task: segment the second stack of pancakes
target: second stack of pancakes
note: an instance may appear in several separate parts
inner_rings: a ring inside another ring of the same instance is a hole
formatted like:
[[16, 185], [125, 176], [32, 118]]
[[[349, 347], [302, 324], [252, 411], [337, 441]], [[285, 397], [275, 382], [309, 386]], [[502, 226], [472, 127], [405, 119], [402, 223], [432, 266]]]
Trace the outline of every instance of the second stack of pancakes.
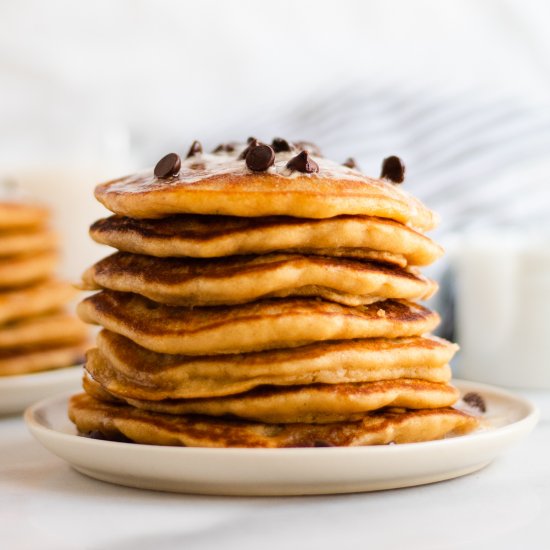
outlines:
[[0, 377], [29, 374], [76, 365], [82, 362], [87, 342], [87, 327], [74, 315], [66, 311], [67, 304], [76, 297], [76, 290], [68, 283], [54, 277], [59, 259], [57, 235], [49, 228], [50, 213], [47, 209], [30, 201], [10, 199], [0, 201]]
[[[154, 189], [145, 189], [148, 201], [139, 202], [145, 187], [132, 178], [98, 187], [97, 197], [118, 214], [94, 223], [91, 238], [119, 250], [93, 266], [83, 276], [85, 289], [101, 291], [81, 302], [78, 311], [83, 320], [103, 326], [94, 349], [88, 351], [84, 387], [88, 395], [72, 398], [71, 415], [81, 432], [103, 431], [106, 438], [116, 433], [142, 443], [224, 446], [306, 446], [381, 444], [428, 440], [472, 430], [476, 421], [451, 407], [458, 400], [458, 391], [450, 385], [451, 372], [448, 364], [457, 346], [427, 334], [436, 327], [438, 315], [415, 302], [430, 297], [437, 289], [436, 283], [421, 275], [416, 266], [428, 265], [442, 255], [442, 249], [419, 230], [433, 227], [436, 218], [423, 205], [396, 187], [403, 179], [403, 165], [395, 156], [385, 161], [381, 180], [368, 180], [370, 186], [381, 191], [373, 200], [372, 215], [298, 216], [289, 205], [290, 215], [262, 215], [269, 206], [244, 205], [246, 216], [227, 216], [215, 205], [186, 210], [182, 205], [182, 190], [171, 196], [171, 182], [179, 182], [177, 173], [196, 173], [197, 182], [213, 177], [262, 178], [262, 161], [268, 148], [275, 153], [281, 179], [292, 181], [293, 173], [317, 183], [320, 169], [325, 181], [343, 182], [366, 179], [349, 161], [344, 167], [304, 150], [304, 146], [278, 139], [268, 147], [250, 139], [248, 145], [227, 144], [206, 155], [196, 141], [184, 161], [170, 154], [158, 163], [153, 177]], [[233, 441], [227, 434], [235, 427], [263, 426], [262, 438]], [[171, 437], [160, 437], [162, 421], [176, 418], [187, 421], [183, 434], [174, 429]], [[188, 423], [199, 422], [212, 428], [207, 436], [193, 439]], [[279, 186], [277, 201], [285, 203], [285, 187]], [[232, 184], [224, 180], [222, 190], [229, 198]], [[124, 429], [130, 417], [141, 425]], [[400, 200], [405, 208], [390, 208]]]

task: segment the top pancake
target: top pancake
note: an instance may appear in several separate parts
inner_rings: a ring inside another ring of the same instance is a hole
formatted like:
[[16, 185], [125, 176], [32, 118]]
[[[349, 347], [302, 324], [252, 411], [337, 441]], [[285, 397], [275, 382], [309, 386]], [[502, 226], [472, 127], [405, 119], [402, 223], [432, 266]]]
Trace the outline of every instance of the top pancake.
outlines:
[[222, 216], [178, 215], [160, 219], [146, 219], [136, 220], [128, 217], [114, 216], [94, 222], [90, 230], [90, 235], [96, 242], [109, 245], [123, 251], [159, 257], [184, 257], [207, 258], [238, 255], [263, 254], [278, 251], [302, 252], [312, 254], [361, 258], [399, 265], [429, 265], [443, 255], [443, 249], [429, 238], [400, 223], [387, 219], [364, 216], [340, 216], [328, 219], [316, 220], [277, 216], [261, 218], [249, 218]]
[[0, 202], [0, 230], [9, 230], [25, 228], [34, 228], [42, 225], [49, 219], [49, 212], [46, 208], [37, 205], [20, 202]]
[[287, 169], [286, 164], [299, 150], [277, 153], [274, 165], [265, 172], [254, 172], [247, 168], [245, 161], [238, 158], [245, 144], [231, 152], [196, 155], [182, 161], [178, 175], [162, 179], [156, 178], [151, 170], [98, 185], [95, 191], [96, 198], [110, 210], [121, 215], [137, 218], [157, 218], [175, 214], [207, 214], [252, 217], [280, 215], [302, 218], [329, 218], [344, 214], [376, 216], [392, 219], [422, 230], [428, 230], [437, 226], [437, 216], [419, 201], [389, 181], [370, 178], [357, 171], [318, 156], [312, 157], [319, 166], [319, 173], [307, 174]]

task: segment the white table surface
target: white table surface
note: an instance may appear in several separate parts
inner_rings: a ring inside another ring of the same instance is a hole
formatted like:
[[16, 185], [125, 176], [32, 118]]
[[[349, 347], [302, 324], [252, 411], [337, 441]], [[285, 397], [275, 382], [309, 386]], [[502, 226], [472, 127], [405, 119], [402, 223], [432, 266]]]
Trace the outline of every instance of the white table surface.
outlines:
[[321, 549], [340, 550], [344, 548], [401, 549], [549, 549], [550, 543], [550, 392], [522, 392], [538, 404], [542, 413], [539, 425], [530, 436], [482, 471], [463, 478], [426, 486], [366, 494], [281, 498], [237, 498], [167, 494], [120, 487], [93, 480], [77, 473], [34, 441], [20, 418], [0, 419], [0, 550], [53, 550], [104, 549], [114, 550], [169, 549], [202, 550], [217, 549]]

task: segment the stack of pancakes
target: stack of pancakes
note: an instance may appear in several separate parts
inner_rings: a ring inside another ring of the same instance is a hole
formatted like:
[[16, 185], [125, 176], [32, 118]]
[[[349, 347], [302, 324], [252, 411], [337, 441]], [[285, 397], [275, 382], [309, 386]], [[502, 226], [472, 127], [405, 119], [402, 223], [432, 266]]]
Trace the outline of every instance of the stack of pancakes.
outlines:
[[223, 447], [347, 446], [425, 441], [470, 431], [477, 427], [477, 419], [451, 407], [460, 395], [450, 384], [449, 362], [457, 346], [427, 334], [439, 323], [437, 314], [414, 302], [433, 295], [438, 285], [420, 274], [416, 266], [430, 265], [443, 250], [421, 232], [435, 226], [436, 216], [398, 186], [404, 170], [396, 156], [385, 160], [382, 179], [367, 178], [349, 162], [342, 166], [304, 150], [304, 146], [277, 139], [269, 146], [250, 139], [247, 145], [225, 144], [206, 155], [196, 141], [183, 161], [173, 153], [160, 160], [153, 172], [142, 173], [97, 186], [96, 198], [116, 214], [91, 226], [92, 239], [119, 249], [90, 268], [83, 276], [85, 289], [101, 290], [78, 305], [81, 319], [104, 327], [86, 358], [83, 394], [72, 397], [68, 413], [82, 434], [148, 444]]
[[65, 312], [64, 306], [75, 297], [76, 291], [67, 283], [54, 278], [58, 260], [56, 235], [48, 228], [49, 212], [42, 207], [22, 202], [0, 202], [0, 376], [19, 375], [70, 366], [81, 362], [84, 356], [87, 328], [78, 318]]

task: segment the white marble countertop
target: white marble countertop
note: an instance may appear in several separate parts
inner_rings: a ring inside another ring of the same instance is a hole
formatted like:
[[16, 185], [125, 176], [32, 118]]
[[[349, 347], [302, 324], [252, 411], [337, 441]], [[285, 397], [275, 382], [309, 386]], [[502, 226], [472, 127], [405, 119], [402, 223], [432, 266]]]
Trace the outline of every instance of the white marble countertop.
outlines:
[[8, 550], [66, 550], [92, 549], [113, 550], [170, 549], [203, 550], [227, 548], [250, 549], [328, 549], [359, 548], [423, 550], [464, 549], [549, 549], [550, 543], [550, 392], [520, 392], [530, 398], [542, 409], [541, 421], [531, 435], [484, 470], [463, 478], [426, 486], [366, 494], [281, 498], [236, 498], [167, 494], [119, 487], [93, 480], [77, 473], [34, 441], [19, 418], [0, 419], [0, 548]]

